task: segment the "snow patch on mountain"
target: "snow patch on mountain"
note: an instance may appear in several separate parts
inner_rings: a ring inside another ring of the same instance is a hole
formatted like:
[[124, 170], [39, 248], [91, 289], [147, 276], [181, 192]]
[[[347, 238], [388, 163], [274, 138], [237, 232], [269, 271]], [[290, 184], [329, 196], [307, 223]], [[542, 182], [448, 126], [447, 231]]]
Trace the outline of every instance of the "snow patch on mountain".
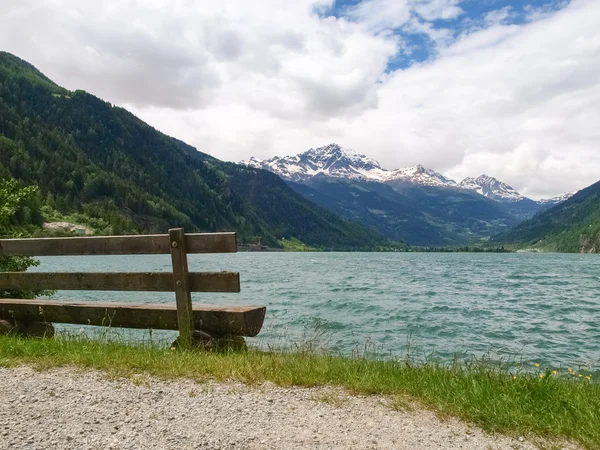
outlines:
[[324, 147], [320, 147], [294, 156], [276, 157], [266, 160], [260, 160], [253, 157], [241, 163], [249, 166], [268, 170], [275, 173], [285, 179], [298, 182], [305, 181], [319, 174], [335, 178], [362, 179], [382, 182], [389, 181], [401, 181], [430, 186], [456, 186], [456, 182], [445, 177], [439, 173], [419, 165], [412, 167], [390, 171], [383, 169], [378, 162], [361, 154], [343, 148], [336, 144], [331, 144]]
[[484, 174], [476, 178], [467, 177], [458, 184], [458, 187], [465, 189], [473, 190], [486, 197], [498, 201], [510, 201], [512, 202], [527, 199], [507, 184], [500, 181], [493, 177]]
[[385, 181], [403, 181], [420, 185], [428, 186], [449, 187], [456, 187], [456, 182], [433, 170], [425, 168], [421, 165], [411, 167], [398, 169], [390, 172], [389, 171]]
[[573, 192], [565, 193], [546, 199], [542, 199], [538, 201], [539, 204], [544, 205], [548, 205], [548, 204], [552, 205], [560, 203], [570, 198], [578, 192], [579, 191], [575, 191]]
[[260, 160], [253, 157], [247, 161], [243, 161], [242, 164], [271, 171], [288, 180], [301, 182], [320, 174], [331, 177], [355, 179], [372, 179], [380, 181], [385, 177], [386, 170], [382, 169], [378, 162], [367, 157], [342, 148], [336, 144], [331, 144], [327, 146], [309, 150], [303, 153], [294, 156], [276, 157], [266, 160]]

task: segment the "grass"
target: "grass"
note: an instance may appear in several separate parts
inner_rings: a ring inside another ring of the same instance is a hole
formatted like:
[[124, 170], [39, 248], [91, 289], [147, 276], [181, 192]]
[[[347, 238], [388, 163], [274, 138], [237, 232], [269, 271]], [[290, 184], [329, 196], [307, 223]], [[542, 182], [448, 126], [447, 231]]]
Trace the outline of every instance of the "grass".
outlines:
[[384, 394], [392, 397], [392, 406], [403, 410], [408, 403], [434, 410], [442, 417], [458, 417], [481, 427], [486, 431], [553, 440], [573, 440], [590, 449], [600, 449], [600, 384], [586, 374], [556, 373], [540, 368], [535, 372], [513, 374], [506, 366], [490, 365], [484, 361], [456, 364], [410, 364], [402, 361], [374, 360], [357, 357], [353, 358], [310, 352], [264, 352], [256, 350], [224, 353], [175, 351], [145, 344], [129, 344], [77, 338], [29, 339], [12, 336], [0, 336], [0, 366], [10, 367], [25, 364], [41, 370], [69, 366], [101, 370], [111, 376], [131, 378], [136, 384], [145, 384], [150, 376], [165, 379], [187, 378], [201, 382], [209, 380], [232, 380], [253, 384], [269, 381], [281, 386], [339, 386], [360, 394]]
[[320, 251], [320, 249], [305, 244], [296, 238], [292, 238], [289, 239], [282, 238], [279, 242], [282, 246], [285, 251], [296, 252], [311, 252]]

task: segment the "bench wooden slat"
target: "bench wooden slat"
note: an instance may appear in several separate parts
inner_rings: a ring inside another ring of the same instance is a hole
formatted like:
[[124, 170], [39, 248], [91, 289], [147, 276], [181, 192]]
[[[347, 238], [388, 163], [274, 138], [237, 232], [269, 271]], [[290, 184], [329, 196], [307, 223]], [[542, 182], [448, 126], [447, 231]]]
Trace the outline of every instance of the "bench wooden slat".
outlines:
[[[105, 236], [53, 238], [0, 239], [0, 256], [9, 255], [38, 256], [95, 255], [157, 254], [170, 254], [170, 243], [168, 234], [159, 235]], [[222, 233], [205, 233], [185, 234], [186, 246], [186, 253], [224, 253], [237, 251], [237, 238], [235, 232], [224, 232]]]
[[[51, 323], [61, 323], [146, 329], [159, 329], [178, 330], [176, 305], [172, 304], [140, 304], [118, 303], [75, 302], [9, 299], [0, 299], [0, 319], [33, 322], [45, 321]], [[212, 333], [216, 336], [228, 334], [253, 337], [259, 333], [263, 325], [266, 308], [255, 306], [238, 306], [234, 307], [214, 305], [195, 305], [192, 309], [193, 313], [194, 329]]]
[[[0, 274], [0, 289], [13, 290], [93, 290], [116, 291], [174, 291], [174, 274], [166, 272], [108, 273], [38, 272], [7, 272]], [[189, 284], [191, 292], [240, 292], [239, 272], [189, 272]]]

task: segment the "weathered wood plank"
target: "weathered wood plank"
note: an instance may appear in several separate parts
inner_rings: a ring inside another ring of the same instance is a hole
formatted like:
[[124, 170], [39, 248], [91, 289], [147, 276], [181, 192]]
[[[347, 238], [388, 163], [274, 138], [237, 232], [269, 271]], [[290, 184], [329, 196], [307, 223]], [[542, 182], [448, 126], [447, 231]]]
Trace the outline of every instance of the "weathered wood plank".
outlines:
[[186, 250], [187, 254], [208, 253], [228, 253], [237, 252], [237, 234], [234, 232], [223, 232], [219, 233], [197, 233], [185, 234]]
[[[1, 239], [0, 240], [0, 256], [9, 255], [38, 256], [93, 255], [157, 254], [170, 254], [170, 248], [169, 236], [165, 234], [160, 235], [105, 236], [56, 238]], [[204, 233], [186, 234], [185, 238], [187, 253], [220, 253], [237, 251], [237, 242], [236, 233], [232, 232], [222, 233]]]
[[240, 284], [239, 273], [235, 272], [190, 272], [188, 274], [189, 284], [191, 292], [240, 292]]
[[[41, 272], [6, 272], [0, 274], [0, 289], [13, 290], [38, 290], [42, 289], [59, 290], [94, 290], [117, 291], [173, 291], [175, 281], [172, 273], [150, 272], [127, 273], [123, 272], [105, 273], [63, 273]], [[189, 285], [192, 292], [240, 292], [239, 273], [229, 272], [193, 272], [188, 274]]]
[[181, 347], [187, 349], [191, 348], [192, 344], [193, 320], [191, 311], [192, 307], [191, 293], [188, 272], [185, 235], [183, 228], [169, 229], [169, 234], [174, 281], [173, 287], [175, 291], [178, 322], [179, 336], [179, 343]]
[[[165, 329], [178, 330], [177, 310], [175, 304], [140, 304], [118, 303], [75, 302], [9, 299], [0, 299], [0, 319], [11, 321], [61, 323], [147, 329]], [[208, 332], [216, 336], [232, 335], [253, 337], [259, 333], [263, 325], [266, 309], [262, 306], [244, 306], [194, 305], [192, 309], [194, 329]]]

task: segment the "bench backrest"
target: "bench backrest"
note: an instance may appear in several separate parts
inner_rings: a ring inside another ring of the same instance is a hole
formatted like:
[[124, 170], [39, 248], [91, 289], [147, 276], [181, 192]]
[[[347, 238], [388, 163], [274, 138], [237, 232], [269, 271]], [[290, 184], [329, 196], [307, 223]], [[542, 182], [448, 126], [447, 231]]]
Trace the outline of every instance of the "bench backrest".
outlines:
[[190, 345], [193, 327], [191, 292], [240, 292], [239, 272], [188, 272], [187, 253], [221, 253], [237, 251], [236, 233], [207, 233], [185, 234], [182, 228], [168, 230], [170, 234], [157, 235], [14, 239], [0, 239], [0, 256], [16, 255], [25, 256], [111, 255], [156, 254], [171, 254], [173, 272], [79, 272], [75, 273], [39, 272], [8, 272], [0, 273], [0, 289], [11, 290], [102, 290], [125, 291], [174, 291], [176, 296], [177, 314], [181, 345]]

